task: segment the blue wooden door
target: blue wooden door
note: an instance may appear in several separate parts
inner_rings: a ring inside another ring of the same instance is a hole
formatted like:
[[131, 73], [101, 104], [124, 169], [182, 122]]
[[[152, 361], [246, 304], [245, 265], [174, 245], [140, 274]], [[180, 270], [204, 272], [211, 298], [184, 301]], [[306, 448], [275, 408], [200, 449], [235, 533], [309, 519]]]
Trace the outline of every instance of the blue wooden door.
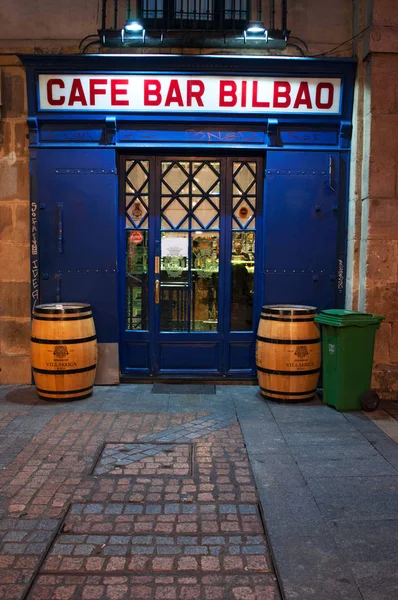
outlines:
[[283, 303], [313, 305], [320, 310], [344, 305], [344, 267], [346, 234], [345, 227], [346, 188], [345, 173], [347, 156], [341, 157], [338, 152], [314, 151], [269, 151], [267, 155], [266, 178], [265, 241], [264, 304]]
[[254, 339], [255, 317], [260, 305], [261, 293], [254, 274], [261, 270], [261, 238], [256, 231], [261, 220], [263, 161], [257, 158], [227, 157], [141, 157], [123, 157], [121, 201], [122, 226], [120, 254], [123, 275], [121, 296], [122, 366], [125, 373], [177, 375], [251, 376], [254, 372]]
[[119, 334], [118, 311], [117, 238], [118, 207], [117, 202], [118, 183], [115, 151], [108, 149], [97, 150], [77, 149], [38, 149], [36, 153], [34, 200], [38, 206], [40, 271], [40, 303], [66, 302], [88, 302], [92, 307], [99, 343], [117, 343]]

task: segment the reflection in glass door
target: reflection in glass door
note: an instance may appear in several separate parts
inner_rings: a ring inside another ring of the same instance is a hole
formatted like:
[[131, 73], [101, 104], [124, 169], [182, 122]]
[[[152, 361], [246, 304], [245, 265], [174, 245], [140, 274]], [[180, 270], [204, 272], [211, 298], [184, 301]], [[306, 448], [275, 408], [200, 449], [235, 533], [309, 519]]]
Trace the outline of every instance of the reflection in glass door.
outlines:
[[160, 317], [161, 331], [181, 331], [190, 332], [218, 331], [218, 287], [219, 253], [220, 199], [220, 161], [168, 161], [161, 161], [161, 238]]
[[253, 161], [234, 161], [232, 167], [232, 243], [231, 266], [231, 305], [230, 309], [231, 319], [230, 330], [235, 331], [251, 331], [253, 326], [254, 273], [255, 261], [255, 242], [257, 191], [257, 163]]
[[261, 267], [256, 251], [258, 247], [262, 181], [262, 160], [233, 158], [138, 157], [124, 159], [125, 173], [123, 193], [124, 228], [124, 246], [121, 253], [125, 266], [122, 297], [124, 304], [122, 362], [125, 372], [164, 374], [250, 375], [254, 373], [254, 354], [256, 315], [261, 305], [261, 291], [255, 276]]
[[132, 160], [126, 162], [125, 189], [125, 236], [126, 258], [125, 262], [126, 276], [126, 330], [148, 330], [148, 288], [149, 210], [149, 160]]

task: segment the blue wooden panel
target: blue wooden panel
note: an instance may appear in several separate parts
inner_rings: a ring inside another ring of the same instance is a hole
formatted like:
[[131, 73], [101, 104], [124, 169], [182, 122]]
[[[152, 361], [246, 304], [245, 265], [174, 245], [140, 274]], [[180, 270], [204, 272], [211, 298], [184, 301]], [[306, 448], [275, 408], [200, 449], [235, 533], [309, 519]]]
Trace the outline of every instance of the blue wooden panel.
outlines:
[[[229, 144], [265, 144], [265, 133], [261, 131], [218, 131], [214, 130], [208, 131], [204, 129], [198, 130], [154, 130], [150, 129], [140, 130], [130, 130], [126, 128], [125, 130], [121, 129], [118, 134], [118, 142], [135, 142], [139, 141], [160, 143], [169, 142], [195, 143], [222, 144], [228, 143]], [[119, 126], [123, 128], [123, 122]]]
[[100, 142], [103, 135], [104, 128], [103, 123], [94, 122], [90, 124], [80, 123], [45, 123], [40, 126], [40, 141], [43, 143], [50, 143], [52, 142], [74, 144], [82, 144], [96, 142]]
[[149, 371], [150, 367], [149, 354], [149, 344], [147, 343], [131, 342], [126, 344], [126, 349], [127, 363], [130, 369], [141, 369]]
[[116, 273], [91, 273], [87, 274], [63, 273], [59, 274], [51, 271], [48, 274], [49, 278], [41, 281], [41, 303], [52, 303], [59, 300], [63, 302], [78, 302], [89, 303], [92, 307], [98, 341], [104, 343], [118, 342], [118, 314], [116, 308], [115, 301], [118, 281]]
[[287, 152], [269, 152], [267, 156], [266, 183], [265, 296], [265, 303], [284, 302], [323, 305], [334, 305], [336, 294], [336, 273], [339, 242], [338, 237], [339, 211], [344, 218], [344, 211], [339, 205], [339, 158], [336, 153], [287, 151]]
[[337, 145], [338, 141], [339, 133], [337, 129], [333, 131], [321, 131], [314, 129], [293, 128], [293, 127], [286, 128], [281, 127], [280, 132], [280, 139], [283, 145], [310, 145], [314, 146], [321, 145]]
[[117, 277], [117, 181], [114, 150], [69, 150], [60, 149], [55, 152], [48, 150], [37, 150], [37, 183], [39, 211], [39, 241], [41, 296], [41, 302], [67, 301], [88, 302], [93, 306], [100, 342], [118, 342]]
[[250, 342], [229, 342], [229, 371], [233, 370], [235, 371], [252, 370], [253, 366], [254, 352], [255, 345], [254, 340]]
[[186, 371], [191, 372], [196, 372], [200, 370], [219, 372], [220, 350], [219, 343], [204, 343], [196, 342], [195, 344], [191, 343], [170, 343], [160, 342], [159, 347], [160, 366], [159, 364], [160, 371], [167, 370], [182, 372]]
[[325, 275], [317, 276], [316, 282], [311, 274], [271, 274], [269, 273], [265, 275], [265, 304], [278, 304], [282, 303], [291, 304], [311, 305], [316, 307], [320, 310], [335, 307], [336, 289], [335, 281], [331, 281], [329, 276]]

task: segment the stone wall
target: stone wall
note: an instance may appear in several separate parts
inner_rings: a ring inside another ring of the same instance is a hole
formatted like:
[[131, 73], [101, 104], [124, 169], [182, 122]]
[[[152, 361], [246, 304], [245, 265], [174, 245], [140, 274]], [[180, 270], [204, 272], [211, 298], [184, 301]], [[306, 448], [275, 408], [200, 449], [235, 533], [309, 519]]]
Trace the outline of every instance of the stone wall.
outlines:
[[371, 89], [371, 99], [368, 114], [364, 117], [369, 119], [370, 134], [368, 156], [368, 195], [363, 198], [364, 226], [367, 219], [366, 301], [365, 306], [367, 311], [380, 313], [386, 317], [377, 336], [374, 379], [375, 387], [380, 388], [386, 396], [397, 399], [398, 395], [398, 208], [397, 185], [398, 137], [398, 52], [396, 53], [373, 53], [368, 63], [368, 83]]
[[29, 348], [30, 324], [30, 244], [29, 221], [29, 161], [26, 119], [27, 115], [25, 73], [18, 60], [13, 56], [0, 57], [0, 68], [2, 76], [2, 119], [0, 123], [1, 142], [0, 147], [0, 369], [0, 383], [29, 383], [31, 379]]
[[354, 309], [377, 313], [386, 317], [376, 335], [373, 387], [379, 391], [384, 399], [398, 400], [398, 179], [398, 1], [383, 0], [363, 1], [355, 2], [355, 28], [358, 33], [365, 30], [358, 43], [357, 52], [359, 59], [356, 92], [356, 127], [353, 141], [350, 198], [350, 215], [348, 245], [348, 260], [347, 305]]

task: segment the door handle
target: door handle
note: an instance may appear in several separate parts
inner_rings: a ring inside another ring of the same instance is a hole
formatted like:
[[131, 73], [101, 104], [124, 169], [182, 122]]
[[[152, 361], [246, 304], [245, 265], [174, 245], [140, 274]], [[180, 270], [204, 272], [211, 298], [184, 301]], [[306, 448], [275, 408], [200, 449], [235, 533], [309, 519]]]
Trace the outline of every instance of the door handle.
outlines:
[[159, 304], [160, 298], [160, 282], [158, 278], [156, 281], [155, 279], [155, 304]]

